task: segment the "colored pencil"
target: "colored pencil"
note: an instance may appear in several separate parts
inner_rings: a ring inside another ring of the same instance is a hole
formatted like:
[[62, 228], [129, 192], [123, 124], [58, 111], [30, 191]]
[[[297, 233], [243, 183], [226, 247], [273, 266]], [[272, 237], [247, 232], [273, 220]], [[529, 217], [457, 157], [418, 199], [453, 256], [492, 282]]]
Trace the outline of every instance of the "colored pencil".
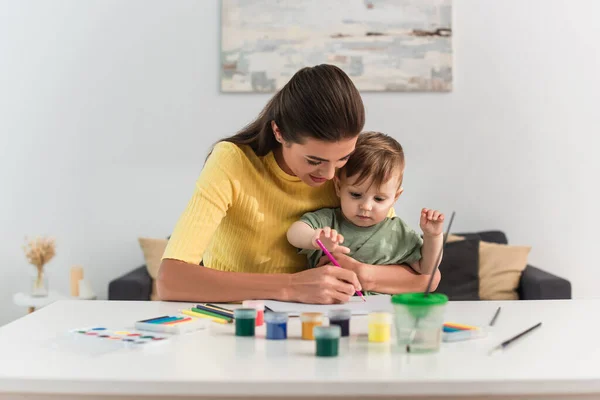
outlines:
[[193, 307], [191, 310], [192, 311], [198, 313], [203, 314], [216, 318], [218, 318], [226, 320], [227, 322], [231, 322], [233, 319], [233, 318], [214, 313], [215, 312], [208, 311]]
[[156, 320], [160, 320], [165, 319], [170, 317], [168, 315], [164, 315], [166, 316], [157, 317], [144, 320], [138, 322], [145, 322], [143, 323], [151, 322]]
[[173, 321], [178, 319], [178, 317], [170, 316], [165, 318], [160, 319], [156, 319], [148, 322], [148, 323], [157, 324], [162, 324], [168, 322]]
[[[333, 265], [337, 267], [341, 267], [337, 261], [327, 249], [319, 239], [316, 239], [316, 242], [321, 249], [329, 259], [332, 263]], [[362, 300], [366, 302], [366, 300], [361, 291], [357, 290], [356, 293], [358, 295], [362, 298]]]
[[206, 306], [212, 307], [226, 312], [230, 312], [233, 313], [233, 311], [229, 309], [221, 307], [217, 305], [209, 303], [205, 303]]
[[202, 304], [198, 304], [197, 303], [196, 308], [204, 310], [218, 314], [222, 315], [226, 317], [233, 318], [233, 312], [228, 312], [208, 306]]
[[461, 324], [450, 322], [448, 322], [443, 324], [445, 326], [461, 330], [478, 330], [479, 328], [475, 326], [472, 326]]
[[214, 322], [222, 324], [226, 324], [228, 323], [226, 320], [218, 318], [213, 317], [195, 312], [190, 310], [187, 310], [183, 309], [185, 310], [180, 310], [180, 312], [186, 315], [192, 316], [192, 317], [209, 319], [213, 321]]
[[164, 325], [172, 325], [180, 323], [187, 322], [192, 320], [192, 318], [188, 317], [184, 318], [181, 318], [177, 320], [164, 323]]

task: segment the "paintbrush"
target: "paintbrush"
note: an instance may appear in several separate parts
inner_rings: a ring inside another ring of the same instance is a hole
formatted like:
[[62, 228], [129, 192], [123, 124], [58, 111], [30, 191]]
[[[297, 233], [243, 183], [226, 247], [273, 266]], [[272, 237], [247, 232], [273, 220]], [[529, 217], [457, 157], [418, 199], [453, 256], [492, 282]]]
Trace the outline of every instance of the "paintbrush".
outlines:
[[[424, 295], [425, 297], [429, 296], [434, 276], [441, 262], [442, 257], [444, 248], [446, 244], [453, 221], [455, 216], [455, 212], [453, 211], [448, 225], [446, 233], [443, 239], [443, 243], [439, 253], [439, 255], [433, 271], [432, 272], [427, 286]], [[406, 346], [406, 351], [410, 353], [410, 345], [413, 343], [420, 318], [421, 317], [417, 317], [412, 331], [409, 337], [409, 342]]]

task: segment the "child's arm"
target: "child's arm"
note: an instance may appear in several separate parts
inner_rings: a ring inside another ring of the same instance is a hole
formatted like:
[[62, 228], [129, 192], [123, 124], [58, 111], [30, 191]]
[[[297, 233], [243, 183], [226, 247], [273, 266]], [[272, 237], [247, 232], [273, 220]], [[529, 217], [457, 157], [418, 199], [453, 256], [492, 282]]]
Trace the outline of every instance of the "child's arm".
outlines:
[[422, 274], [430, 275], [437, 266], [443, 244], [443, 227], [444, 215], [436, 210], [423, 209], [421, 212], [420, 225], [423, 232], [423, 243], [421, 251], [422, 257], [419, 261], [410, 264], [415, 271]]
[[342, 235], [337, 233], [337, 231], [329, 227], [314, 229], [306, 223], [301, 221], [296, 221], [289, 229], [287, 233], [287, 238], [290, 244], [297, 248], [304, 249], [321, 249], [316, 243], [316, 239], [320, 239], [326, 248], [331, 252], [340, 252], [346, 254], [350, 252], [350, 249], [344, 246], [340, 246], [344, 239]]

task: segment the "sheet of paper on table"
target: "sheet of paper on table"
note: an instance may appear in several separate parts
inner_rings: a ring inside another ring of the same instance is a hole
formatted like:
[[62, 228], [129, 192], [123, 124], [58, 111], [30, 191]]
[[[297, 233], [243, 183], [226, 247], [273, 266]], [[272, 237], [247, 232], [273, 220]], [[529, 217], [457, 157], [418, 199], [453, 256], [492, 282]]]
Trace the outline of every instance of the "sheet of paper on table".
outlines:
[[[350, 309], [353, 315], [366, 315], [373, 311], [384, 311], [393, 312], [390, 295], [373, 295], [365, 297], [367, 301], [365, 302], [359, 297], [355, 296], [351, 298], [349, 302], [345, 304], [325, 305], [309, 304], [268, 300], [264, 301], [265, 306], [276, 312], [286, 312], [291, 316], [297, 316], [303, 312], [321, 312], [325, 314], [331, 310], [340, 309]], [[229, 309], [228, 305], [222, 305], [224, 307]]]

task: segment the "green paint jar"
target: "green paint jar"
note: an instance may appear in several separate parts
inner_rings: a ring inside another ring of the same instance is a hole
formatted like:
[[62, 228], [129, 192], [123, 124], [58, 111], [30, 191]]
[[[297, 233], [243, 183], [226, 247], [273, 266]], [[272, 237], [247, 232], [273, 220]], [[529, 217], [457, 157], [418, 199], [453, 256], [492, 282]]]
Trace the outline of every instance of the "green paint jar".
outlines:
[[314, 334], [316, 345], [316, 356], [321, 357], [333, 357], [338, 356], [339, 350], [339, 344], [341, 333], [341, 328], [337, 325], [330, 326], [318, 326], [314, 327]]
[[235, 336], [250, 337], [255, 335], [255, 330], [256, 318], [257, 312], [255, 308], [240, 308], [234, 310], [235, 330]]

